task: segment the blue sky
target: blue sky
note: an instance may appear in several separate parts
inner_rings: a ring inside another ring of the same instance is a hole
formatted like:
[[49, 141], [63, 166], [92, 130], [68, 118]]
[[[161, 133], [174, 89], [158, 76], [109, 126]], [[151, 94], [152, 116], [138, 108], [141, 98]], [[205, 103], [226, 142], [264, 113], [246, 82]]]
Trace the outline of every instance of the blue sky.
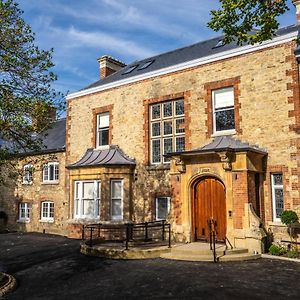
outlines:
[[[87, 0], [19, 0], [20, 6], [24, 13], [23, 17], [36, 34], [36, 43], [43, 49], [54, 48], [54, 54], [55, 72], [58, 76], [58, 80], [55, 84], [55, 88], [63, 93], [76, 91], [99, 79], [99, 67], [97, 58], [103, 55], [110, 55], [126, 63], [185, 46], [218, 35], [206, 26], [210, 17], [209, 10], [218, 8], [219, 0]], [[281, 27], [295, 23], [295, 10], [290, 1], [290, 11], [280, 18]]]

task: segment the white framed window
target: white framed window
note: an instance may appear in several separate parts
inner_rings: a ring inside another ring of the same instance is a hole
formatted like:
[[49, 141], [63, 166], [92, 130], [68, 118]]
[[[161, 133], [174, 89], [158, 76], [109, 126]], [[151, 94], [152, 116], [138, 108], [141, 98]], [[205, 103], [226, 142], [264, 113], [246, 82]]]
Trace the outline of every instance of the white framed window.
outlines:
[[97, 139], [96, 137], [97, 145], [95, 146], [100, 147], [109, 145], [109, 122], [110, 124], [109, 116], [109, 112], [105, 112], [97, 115]]
[[22, 183], [25, 184], [31, 184], [33, 181], [33, 165], [31, 164], [26, 164], [25, 166], [24, 164], [23, 171], [23, 179]]
[[96, 219], [100, 217], [100, 210], [101, 188], [101, 181], [97, 180], [90, 180], [86, 181], [74, 181], [74, 210], [75, 218]]
[[29, 203], [20, 203], [19, 206], [19, 221], [24, 222], [29, 222], [30, 220], [30, 207]]
[[43, 182], [46, 183], [55, 183], [59, 181], [59, 163], [57, 162], [49, 162], [43, 166]]
[[167, 219], [168, 215], [170, 211], [170, 197], [158, 197], [157, 196], [155, 205], [156, 207], [156, 220], [163, 220]]
[[184, 99], [179, 99], [181, 100], [176, 100], [159, 103], [154, 104], [150, 106], [150, 112], [149, 110], [150, 118], [150, 160], [151, 164], [156, 164], [169, 163], [170, 159], [163, 156], [164, 155], [171, 152], [180, 152], [185, 150], [185, 130], [184, 107]]
[[111, 219], [114, 220], [122, 220], [123, 218], [123, 180], [119, 180], [116, 179], [112, 180], [111, 181]]
[[50, 201], [43, 201], [41, 207], [41, 220], [49, 221], [53, 221], [54, 219], [54, 202]]
[[219, 89], [212, 91], [213, 109], [213, 133], [216, 134], [218, 133], [231, 134], [235, 132], [235, 127], [234, 104], [234, 88], [232, 87], [225, 88]]
[[284, 204], [283, 185], [283, 177], [282, 173], [273, 173], [275, 174], [271, 174], [271, 179], [272, 195], [272, 199], [273, 217], [273, 221], [276, 222], [280, 222], [280, 216], [284, 209]]

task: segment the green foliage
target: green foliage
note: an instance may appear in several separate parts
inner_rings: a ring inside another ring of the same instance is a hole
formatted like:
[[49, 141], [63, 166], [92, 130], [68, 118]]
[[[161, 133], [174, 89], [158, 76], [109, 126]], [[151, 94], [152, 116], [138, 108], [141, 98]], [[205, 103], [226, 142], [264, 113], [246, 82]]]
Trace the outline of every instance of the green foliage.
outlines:
[[[22, 12], [14, 0], [0, 0], [0, 122], [1, 134], [0, 139], [6, 143], [0, 143], [0, 163], [10, 159], [12, 152], [18, 153], [21, 149], [22, 152], [35, 151], [41, 148], [41, 141], [31, 135], [34, 132], [39, 133], [45, 130], [49, 125], [49, 121], [48, 117], [50, 108], [55, 107], [61, 109], [63, 102], [62, 95], [54, 90], [51, 85], [56, 79], [56, 75], [50, 70], [54, 65], [52, 61], [52, 56], [53, 50], [47, 51], [41, 50], [34, 44], [35, 38], [34, 34], [31, 29], [22, 18]], [[32, 124], [32, 119], [43, 121]]]
[[244, 43], [254, 44], [255, 43], [260, 43], [273, 37], [279, 26], [279, 22], [277, 21], [277, 17], [283, 14], [289, 9], [287, 5], [287, 0], [263, 0], [265, 1], [257, 0], [220, 0], [222, 7], [218, 10], [211, 10], [212, 19], [208, 24], [209, 27], [216, 31], [222, 30], [225, 36], [224, 43], [228, 43], [235, 41], [240, 45]]
[[296, 213], [296, 212], [290, 210], [286, 210], [282, 212], [280, 216], [281, 222], [286, 225], [289, 225], [293, 223], [298, 222], [299, 219]]
[[274, 244], [272, 244], [269, 249], [269, 253], [272, 255], [278, 256], [282, 255], [286, 252], [284, 248], [278, 245]]
[[299, 253], [297, 251], [293, 250], [289, 251], [287, 253], [288, 258], [298, 258], [299, 257]]

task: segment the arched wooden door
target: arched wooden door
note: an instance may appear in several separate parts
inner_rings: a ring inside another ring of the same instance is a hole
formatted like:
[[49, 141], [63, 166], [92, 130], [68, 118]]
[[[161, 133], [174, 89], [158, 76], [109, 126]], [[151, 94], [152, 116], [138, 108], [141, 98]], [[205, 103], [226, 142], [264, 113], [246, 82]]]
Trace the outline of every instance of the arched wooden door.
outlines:
[[226, 233], [226, 204], [225, 189], [223, 184], [218, 180], [214, 178], [206, 178], [197, 183], [194, 188], [193, 217], [195, 240], [209, 240], [209, 229], [208, 220], [212, 219], [216, 221], [216, 230], [217, 232], [216, 237], [217, 241], [224, 241]]

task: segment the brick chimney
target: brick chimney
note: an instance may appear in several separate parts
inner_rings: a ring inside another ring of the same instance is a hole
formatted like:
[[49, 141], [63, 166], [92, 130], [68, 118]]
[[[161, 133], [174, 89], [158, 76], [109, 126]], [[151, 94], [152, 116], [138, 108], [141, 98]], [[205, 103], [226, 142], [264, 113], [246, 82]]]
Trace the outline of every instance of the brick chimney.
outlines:
[[106, 55], [99, 57], [97, 61], [99, 62], [100, 68], [100, 79], [102, 79], [112, 74], [126, 66], [127, 65], [122, 62], [113, 58], [113, 57]]
[[300, 24], [300, 0], [292, 0], [293, 3], [296, 8], [296, 12], [297, 24]]

